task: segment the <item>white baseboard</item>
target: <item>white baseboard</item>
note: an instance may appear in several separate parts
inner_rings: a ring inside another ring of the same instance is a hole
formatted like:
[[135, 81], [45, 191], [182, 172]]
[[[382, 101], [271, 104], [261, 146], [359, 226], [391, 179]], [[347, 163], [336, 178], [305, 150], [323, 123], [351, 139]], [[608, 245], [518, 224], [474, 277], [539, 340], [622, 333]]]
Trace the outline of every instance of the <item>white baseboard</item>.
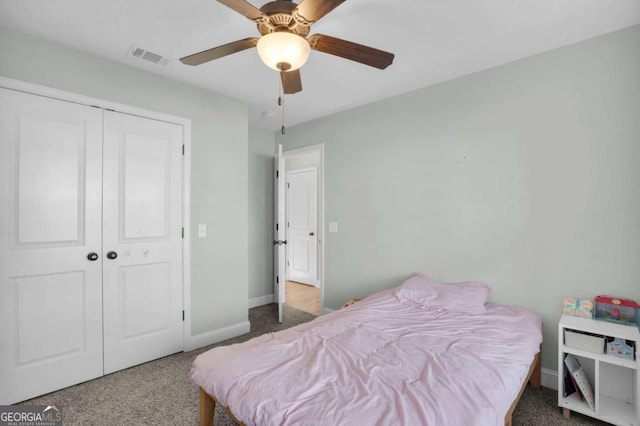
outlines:
[[199, 334], [186, 338], [184, 351], [186, 352], [222, 341], [228, 339], [242, 335], [250, 332], [250, 321], [245, 321], [233, 325]]
[[322, 314], [325, 315], [327, 314], [335, 311], [335, 309], [327, 308], [329, 307], [324, 307], [322, 310]]
[[274, 294], [269, 294], [267, 295], [261, 296], [250, 299], [249, 298], [249, 303], [248, 305], [249, 309], [261, 306], [268, 304], [274, 303]]
[[557, 371], [547, 369], [542, 367], [541, 372], [541, 386], [557, 390], [558, 388], [558, 375]]

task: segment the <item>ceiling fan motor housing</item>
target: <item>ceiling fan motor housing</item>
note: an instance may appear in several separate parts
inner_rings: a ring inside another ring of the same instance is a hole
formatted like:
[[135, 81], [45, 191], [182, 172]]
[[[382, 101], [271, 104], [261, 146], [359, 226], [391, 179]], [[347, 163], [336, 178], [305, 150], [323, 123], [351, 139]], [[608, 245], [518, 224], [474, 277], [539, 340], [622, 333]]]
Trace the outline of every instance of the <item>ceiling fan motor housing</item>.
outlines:
[[262, 36], [273, 32], [282, 31], [290, 32], [305, 37], [309, 34], [311, 24], [298, 14], [293, 11], [297, 8], [297, 4], [290, 1], [279, 0], [264, 4], [260, 9], [267, 17], [267, 19], [260, 19], [257, 23], [258, 30]]

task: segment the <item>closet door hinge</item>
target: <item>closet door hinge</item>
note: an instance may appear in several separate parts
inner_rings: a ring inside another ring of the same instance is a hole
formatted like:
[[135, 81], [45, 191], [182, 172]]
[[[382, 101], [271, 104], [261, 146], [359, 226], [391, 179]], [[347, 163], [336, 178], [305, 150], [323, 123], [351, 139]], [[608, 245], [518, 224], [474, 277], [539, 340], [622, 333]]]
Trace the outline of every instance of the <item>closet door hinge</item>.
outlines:
[[184, 240], [184, 227], [182, 227], [181, 230], [181, 236]]
[[183, 143], [182, 148], [182, 154], [184, 157], [185, 153], [185, 146]]
[[276, 170], [276, 178], [279, 178], [279, 172], [280, 171]]
[[185, 312], [183, 309], [182, 314], [182, 320], [185, 321]]
[[276, 279], [276, 284], [279, 284], [279, 276], [277, 276]]

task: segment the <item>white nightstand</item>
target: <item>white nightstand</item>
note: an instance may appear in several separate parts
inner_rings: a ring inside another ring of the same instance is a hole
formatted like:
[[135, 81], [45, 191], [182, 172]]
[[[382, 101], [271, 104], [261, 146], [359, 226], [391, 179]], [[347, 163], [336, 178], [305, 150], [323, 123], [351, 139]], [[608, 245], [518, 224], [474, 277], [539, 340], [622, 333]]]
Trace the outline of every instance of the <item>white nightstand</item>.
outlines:
[[[640, 333], [638, 327], [624, 325], [602, 321], [571, 316], [563, 315], [559, 323], [558, 378], [558, 404], [563, 410], [563, 415], [568, 418], [572, 410], [619, 426], [640, 426], [640, 361], [638, 355], [640, 340]], [[606, 353], [604, 343], [600, 354], [565, 345], [564, 330], [585, 332], [606, 337], [615, 337], [635, 342], [635, 359], [627, 359]], [[576, 392], [564, 398], [564, 358], [566, 354], [572, 354], [578, 359], [590, 382], [595, 396], [595, 410], [591, 410], [585, 401], [581, 401]]]

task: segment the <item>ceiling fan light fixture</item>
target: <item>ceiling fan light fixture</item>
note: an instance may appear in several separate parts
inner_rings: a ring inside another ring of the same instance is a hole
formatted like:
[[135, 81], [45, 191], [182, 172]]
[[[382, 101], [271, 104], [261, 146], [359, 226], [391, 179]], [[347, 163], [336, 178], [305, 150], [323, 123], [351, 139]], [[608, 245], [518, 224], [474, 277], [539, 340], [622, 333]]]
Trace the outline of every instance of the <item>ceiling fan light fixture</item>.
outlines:
[[257, 47], [258, 53], [262, 61], [269, 67], [278, 71], [293, 71], [299, 69], [307, 61], [310, 51], [310, 46], [308, 42], [305, 38], [293, 33], [285, 31], [280, 31], [267, 34], [261, 37], [257, 43]]

